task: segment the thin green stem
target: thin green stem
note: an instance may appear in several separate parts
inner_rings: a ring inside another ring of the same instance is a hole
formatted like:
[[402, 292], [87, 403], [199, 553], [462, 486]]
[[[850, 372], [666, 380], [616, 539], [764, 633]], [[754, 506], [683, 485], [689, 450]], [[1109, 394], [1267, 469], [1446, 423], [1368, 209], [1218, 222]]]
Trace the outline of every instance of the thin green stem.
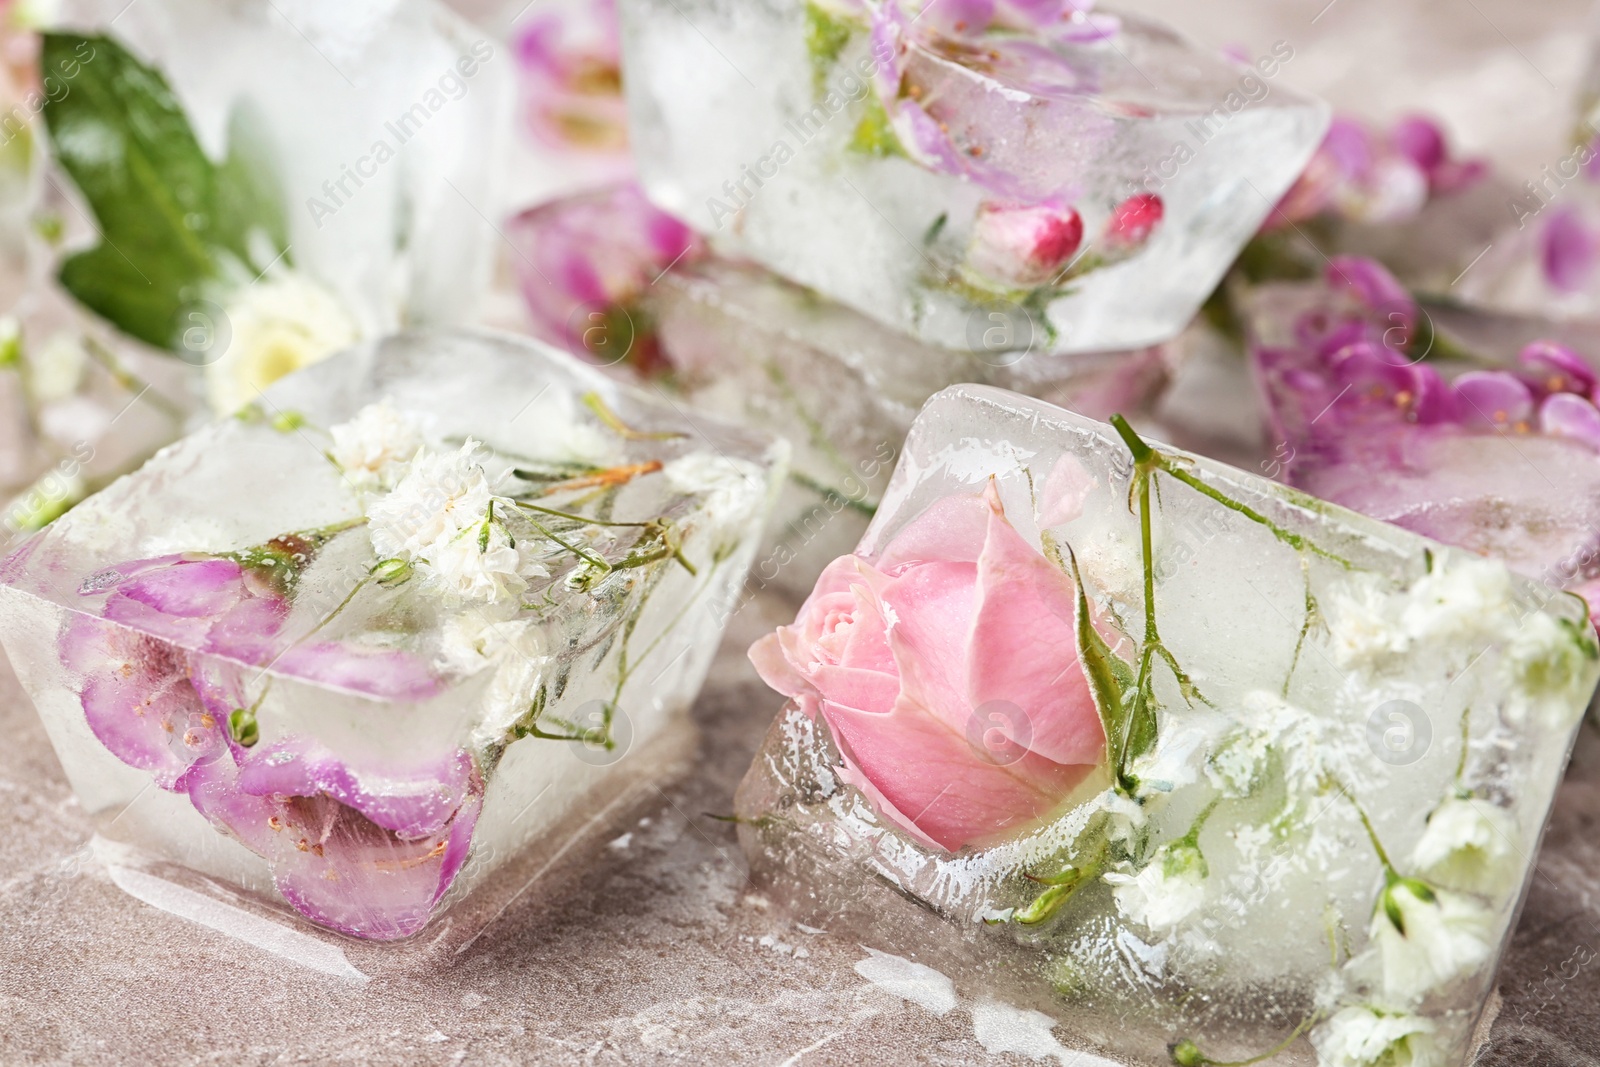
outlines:
[[519, 500], [512, 500], [520, 508], [555, 517], [595, 526], [619, 528], [646, 528], [655, 524], [651, 521], [633, 522], [624, 522], [604, 520], [546, 507]]
[[1460, 726], [1461, 740], [1461, 747], [1455, 772], [1455, 781], [1459, 789], [1464, 777], [1469, 756], [1470, 745], [1471, 705], [1469, 704], [1463, 710]]
[[542, 524], [530, 518], [529, 522], [544, 536], [575, 556], [604, 571], [608, 572], [613, 568], [604, 559], [574, 545], [561, 538]]
[[1288, 1048], [1321, 1020], [1322, 1013], [1315, 1010], [1301, 1021], [1289, 1035], [1272, 1048], [1247, 1059], [1236, 1061], [1218, 1061], [1205, 1056], [1192, 1041], [1181, 1042], [1173, 1046], [1172, 1055], [1174, 1061], [1186, 1067], [1250, 1067], [1276, 1056]]
[[797, 484], [825, 498], [835, 498], [841, 501], [843, 505], [869, 518], [875, 515], [876, 507], [863, 501], [852, 498], [825, 484], [798, 471], [791, 471], [789, 477]]
[[187, 416], [184, 410], [163, 394], [155, 390], [151, 384], [128, 370], [114, 354], [93, 337], [85, 335], [84, 347], [87, 354], [103, 367], [119, 387], [138, 396], [148, 396], [152, 405], [173, 421], [181, 425]]
[[374, 579], [374, 575], [370, 573], [365, 577], [361, 579], [335, 608], [314, 627], [298, 640], [302, 641], [307, 640], [328, 625], [352, 603], [357, 594]]

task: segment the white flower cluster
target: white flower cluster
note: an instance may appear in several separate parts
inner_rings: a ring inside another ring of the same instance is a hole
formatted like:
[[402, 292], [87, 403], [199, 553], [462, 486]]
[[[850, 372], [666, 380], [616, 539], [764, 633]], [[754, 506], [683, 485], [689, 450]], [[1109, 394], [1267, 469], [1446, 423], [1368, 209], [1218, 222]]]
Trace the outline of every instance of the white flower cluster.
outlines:
[[369, 534], [379, 559], [397, 559], [415, 564], [427, 585], [460, 601], [494, 603], [517, 600], [527, 587], [529, 578], [549, 576], [533, 549], [544, 547], [513, 535], [506, 521], [517, 512], [515, 503], [496, 494], [484, 467], [486, 451], [471, 439], [455, 452], [420, 452], [391, 491], [367, 504]]
[[1468, 660], [1486, 647], [1504, 641], [1517, 627], [1519, 620], [1510, 572], [1499, 562], [1442, 553], [1434, 558], [1430, 571], [1402, 593], [1389, 592], [1377, 577], [1359, 574], [1329, 598], [1327, 614], [1334, 655], [1340, 666], [1381, 671], [1398, 664], [1411, 652], [1427, 649], [1437, 652], [1453, 650]]
[[1161, 937], [1171, 932], [1199, 908], [1206, 895], [1206, 864], [1198, 848], [1192, 844], [1180, 842], [1162, 848], [1144, 867], [1136, 871], [1126, 869], [1104, 873], [1103, 880], [1113, 886], [1113, 895], [1121, 913], [1131, 921], [1144, 925], [1152, 934]]
[[1368, 1006], [1355, 1006], [1342, 1009], [1312, 1033], [1311, 1041], [1317, 1053], [1319, 1067], [1442, 1067], [1448, 1061], [1436, 1038], [1436, 1026], [1432, 1021], [1412, 1014], [1388, 1012]]
[[181, 343], [195, 358], [206, 359], [206, 393], [214, 412], [226, 416], [257, 400], [261, 390], [285, 375], [313, 364], [358, 341], [360, 332], [339, 299], [307, 276], [282, 269], [237, 291], [225, 309], [222, 322], [198, 322], [191, 324]]
[[350, 484], [359, 491], [391, 490], [406, 470], [409, 463], [429, 442], [422, 419], [410, 412], [396, 409], [386, 397], [380, 402], [366, 406], [350, 421], [330, 428], [333, 445], [327, 453]]
[[500, 737], [528, 710], [550, 660], [537, 624], [533, 620], [504, 618], [504, 612], [494, 607], [479, 607], [453, 614], [445, 621], [441, 635], [440, 660], [445, 669], [464, 675], [474, 675], [484, 670], [494, 671], [485, 698], [485, 716], [474, 732], [474, 740], [485, 745]]
[[677, 491], [701, 497], [700, 509], [696, 522], [720, 548], [743, 535], [760, 511], [766, 494], [766, 482], [760, 469], [754, 463], [705, 451], [687, 454], [666, 464], [663, 473], [669, 485]]

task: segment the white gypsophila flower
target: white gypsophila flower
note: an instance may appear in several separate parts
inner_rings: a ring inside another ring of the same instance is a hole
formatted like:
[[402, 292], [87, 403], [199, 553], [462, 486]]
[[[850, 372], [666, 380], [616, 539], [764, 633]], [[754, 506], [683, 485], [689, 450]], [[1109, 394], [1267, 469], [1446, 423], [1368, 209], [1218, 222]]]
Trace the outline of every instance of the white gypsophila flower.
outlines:
[[683, 456], [666, 464], [663, 473], [669, 485], [680, 492], [700, 496], [700, 510], [696, 523], [719, 539], [742, 534], [759, 511], [766, 492], [765, 480], [758, 466], [747, 461], [702, 451]]
[[494, 604], [513, 600], [526, 590], [529, 577], [548, 577], [548, 571], [538, 562], [528, 558], [523, 545], [515, 540], [502, 523], [485, 516], [477, 528], [468, 528], [441, 538], [417, 556], [424, 583], [451, 598]]
[[415, 457], [392, 491], [367, 505], [369, 532], [379, 558], [413, 559], [425, 556], [436, 543], [449, 540], [467, 528], [477, 529], [484, 521], [495, 494], [483, 466], [483, 450], [477, 442], [470, 439], [455, 452], [425, 452]]
[[1361, 573], [1351, 577], [1339, 585], [1324, 601], [1324, 614], [1328, 627], [1334, 659], [1339, 666], [1347, 668], [1371, 668], [1381, 666], [1405, 651], [1407, 646], [1404, 634], [1396, 624], [1398, 610], [1395, 597], [1384, 589], [1380, 580], [1371, 574]]
[[74, 395], [82, 382], [88, 355], [81, 338], [70, 332], [62, 331], [51, 334], [42, 344], [32, 348], [29, 353], [30, 388], [34, 399], [41, 404], [64, 400]]
[[1519, 834], [1515, 819], [1503, 808], [1479, 798], [1451, 796], [1430, 814], [1424, 833], [1412, 851], [1411, 865], [1432, 884], [1459, 891], [1497, 897], [1509, 888], [1520, 870]]
[[1094, 809], [1104, 812], [1106, 816], [1105, 829], [1108, 840], [1132, 845], [1145, 824], [1147, 816], [1142, 805], [1114, 789], [1108, 789], [1093, 800]]
[[1416, 1015], [1388, 1012], [1368, 1005], [1343, 1008], [1313, 1030], [1309, 1038], [1317, 1053], [1319, 1067], [1443, 1067], [1447, 1060], [1436, 1038], [1436, 1025], [1430, 1020]]
[[203, 343], [224, 345], [222, 352], [200, 353], [214, 358], [206, 367], [206, 390], [209, 403], [218, 415], [229, 415], [257, 399], [260, 391], [286, 375], [318, 362], [359, 340], [359, 329], [338, 299], [320, 285], [302, 274], [284, 271], [238, 289], [224, 310], [225, 322], [218, 324]]
[[1406, 1005], [1482, 966], [1491, 958], [1493, 914], [1469, 897], [1447, 890], [1434, 889], [1412, 879], [1399, 879], [1384, 889], [1373, 915], [1370, 934], [1377, 947], [1382, 965], [1382, 985], [1386, 996]]
[[1596, 652], [1594, 638], [1586, 626], [1565, 622], [1542, 611], [1531, 613], [1513, 635], [1505, 653], [1506, 670], [1512, 682], [1504, 711], [1508, 720], [1518, 727], [1531, 720], [1554, 731], [1570, 728], [1582, 714], [1588, 692], [1593, 688]]
[[398, 409], [386, 398], [363, 408], [350, 420], [329, 428], [332, 444], [328, 454], [352, 486], [361, 491], [368, 491], [393, 488], [405, 471], [407, 465], [426, 444], [423, 419], [415, 413]]
[[1161, 848], [1145, 867], [1136, 872], [1112, 871], [1103, 875], [1104, 881], [1113, 886], [1113, 895], [1122, 914], [1130, 920], [1142, 924], [1155, 936], [1165, 936], [1195, 912], [1204, 901], [1206, 866], [1198, 848], [1184, 843]]
[[[1485, 643], [1495, 641], [1516, 626], [1515, 591], [1509, 570], [1500, 562], [1448, 554], [1436, 558], [1430, 571], [1409, 589], [1399, 620], [1409, 643]], [[1475, 655], [1482, 649], [1473, 647], [1470, 654]]]
[[549, 662], [542, 635], [533, 621], [507, 617], [505, 610], [492, 607], [474, 607], [448, 616], [441, 627], [440, 661], [445, 669], [468, 676], [488, 669], [494, 671], [484, 698], [484, 716], [474, 733], [475, 742], [488, 745], [502, 736], [512, 723], [530, 708]]
[[1261, 786], [1272, 750], [1271, 738], [1263, 732], [1252, 730], [1238, 730], [1224, 737], [1209, 753], [1204, 768], [1208, 781], [1223, 796], [1236, 799], [1251, 795]]

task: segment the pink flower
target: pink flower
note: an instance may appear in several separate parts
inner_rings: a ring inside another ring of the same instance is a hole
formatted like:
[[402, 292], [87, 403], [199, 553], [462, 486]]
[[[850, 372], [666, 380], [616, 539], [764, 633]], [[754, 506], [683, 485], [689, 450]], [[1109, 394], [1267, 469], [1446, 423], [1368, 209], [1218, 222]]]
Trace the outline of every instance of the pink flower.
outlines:
[[1574, 293], [1586, 288], [1593, 277], [1596, 265], [1600, 262], [1600, 236], [1587, 224], [1578, 208], [1568, 205], [1553, 213], [1539, 235], [1539, 246], [1543, 275], [1552, 287], [1563, 293]]
[[509, 237], [518, 253], [514, 260], [535, 335], [580, 355], [609, 364], [624, 358], [645, 373], [670, 369], [634, 305], [644, 290], [669, 268], [690, 263], [705, 253], [704, 245], [688, 226], [653, 206], [636, 184], [627, 183], [552, 201], [516, 216], [509, 224]]
[[[903, 529], [875, 559], [845, 556], [828, 566], [795, 621], [752, 646], [750, 657], [766, 683], [825, 719], [845, 758], [844, 778], [873, 800], [886, 820], [922, 841], [950, 851], [995, 840], [1054, 813], [1074, 787], [1103, 760], [1105, 739], [1099, 716], [1076, 658], [1073, 582], [1015, 532], [991, 487], [987, 493], [945, 498]], [[1057, 484], [1055, 498], [1070, 501], [1075, 495]]]
[[627, 145], [626, 109], [622, 95], [619, 29], [614, 0], [580, 0], [556, 5], [555, 10], [538, 10], [515, 33], [513, 42], [522, 86], [523, 106], [529, 127], [542, 142], [559, 148], [621, 153]]
[[987, 202], [977, 212], [966, 264], [982, 277], [1019, 287], [1031, 288], [1049, 282], [1060, 272], [1081, 245], [1083, 231], [1082, 219], [1074, 208], [1047, 204], [1027, 205]]
[[341, 641], [299, 641], [284, 629], [290, 608], [282, 566], [303, 567], [315, 551], [317, 537], [290, 535], [233, 556], [171, 555], [117, 565], [90, 577], [79, 590], [81, 597], [105, 597], [99, 616], [74, 613], [57, 642], [61, 662], [76, 682], [90, 731], [120, 761], [150, 773], [158, 788], [187, 795], [199, 812], [270, 861], [276, 884], [291, 904], [309, 918], [355, 936], [384, 939], [407, 936], [424, 924], [465, 861], [483, 785], [471, 757], [459, 748], [417, 763], [352, 764], [309, 738], [291, 734], [251, 748], [233, 736], [229, 718], [261, 694], [263, 672], [379, 701], [421, 701], [436, 695], [440, 685], [423, 660], [400, 650], [367, 648]]
[[[1253, 346], [1254, 369], [1280, 451], [1283, 480], [1309, 493], [1444, 542], [1501, 558], [1515, 569], [1569, 587], [1597, 578], [1600, 566], [1600, 409], [1596, 405], [1596, 373], [1570, 349], [1544, 340], [1527, 345], [1502, 369], [1458, 372], [1448, 379], [1433, 362], [1408, 358], [1393, 344], [1392, 315], [1380, 309], [1402, 303], [1402, 292], [1388, 275], [1371, 272], [1358, 260], [1330, 266], [1327, 298], [1293, 325], [1294, 343]], [[1274, 330], [1273, 324], [1256, 323], [1256, 335]]]

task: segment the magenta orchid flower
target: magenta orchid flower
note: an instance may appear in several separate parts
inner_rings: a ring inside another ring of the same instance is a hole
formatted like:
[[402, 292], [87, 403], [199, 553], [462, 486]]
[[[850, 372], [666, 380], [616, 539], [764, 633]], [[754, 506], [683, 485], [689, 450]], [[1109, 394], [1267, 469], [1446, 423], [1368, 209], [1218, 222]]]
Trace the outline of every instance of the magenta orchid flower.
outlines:
[[626, 183], [542, 205], [516, 216], [509, 225], [509, 235], [519, 254], [515, 259], [520, 285], [536, 335], [582, 356], [608, 363], [622, 357], [611, 354], [619, 343], [633, 346], [625, 356], [645, 373], [670, 369], [642, 321], [633, 318], [637, 297], [667, 269], [693, 262], [707, 252], [704, 244], [688, 226], [653, 206], [636, 184]]
[[1410, 348], [1418, 311], [1378, 264], [1344, 259], [1330, 266], [1325, 299], [1291, 325], [1292, 344], [1253, 345], [1254, 369], [1280, 449], [1280, 477], [1307, 492], [1445, 542], [1495, 556], [1526, 573], [1572, 589], [1598, 577], [1570, 561], [1597, 558], [1600, 487], [1600, 421], [1594, 369], [1572, 350], [1546, 340], [1527, 345], [1503, 369], [1467, 371], [1449, 378]]

